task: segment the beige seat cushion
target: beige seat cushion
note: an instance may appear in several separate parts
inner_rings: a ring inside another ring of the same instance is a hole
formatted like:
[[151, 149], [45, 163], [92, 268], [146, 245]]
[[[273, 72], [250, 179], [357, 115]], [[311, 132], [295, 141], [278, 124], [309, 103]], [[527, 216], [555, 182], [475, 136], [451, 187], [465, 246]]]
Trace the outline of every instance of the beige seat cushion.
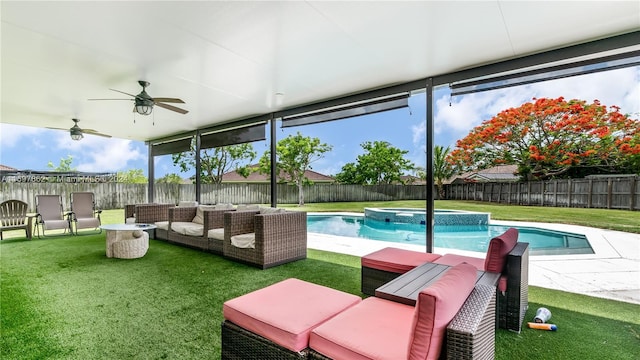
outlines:
[[197, 207], [196, 214], [192, 221], [194, 223], [202, 225], [204, 224], [204, 216], [203, 211], [208, 210], [212, 210], [216, 209], [216, 206], [212, 205], [201, 205]]
[[160, 222], [155, 222], [154, 225], [156, 225], [157, 228], [163, 230], [168, 231], [169, 225], [169, 221], [158, 221]]
[[241, 248], [255, 248], [255, 233], [245, 233], [247, 234], [242, 234], [236, 235], [231, 237], [231, 244], [236, 247]]
[[217, 240], [224, 241], [224, 228], [216, 228], [208, 230], [208, 234], [207, 237], [211, 239], [215, 239]]
[[171, 222], [171, 230], [182, 235], [193, 236], [202, 236], [204, 228], [203, 225], [198, 224], [191, 222]]

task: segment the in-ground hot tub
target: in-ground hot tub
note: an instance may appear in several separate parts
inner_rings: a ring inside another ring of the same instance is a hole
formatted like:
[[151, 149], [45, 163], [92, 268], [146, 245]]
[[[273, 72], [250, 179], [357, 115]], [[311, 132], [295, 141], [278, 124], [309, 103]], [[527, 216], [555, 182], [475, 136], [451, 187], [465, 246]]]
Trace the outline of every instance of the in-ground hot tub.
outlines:
[[[364, 208], [365, 221], [368, 218], [380, 221], [389, 222], [420, 224], [426, 224], [426, 210], [417, 208]], [[436, 209], [434, 212], [434, 225], [488, 225], [490, 221], [490, 213], [471, 212], [465, 211]]]

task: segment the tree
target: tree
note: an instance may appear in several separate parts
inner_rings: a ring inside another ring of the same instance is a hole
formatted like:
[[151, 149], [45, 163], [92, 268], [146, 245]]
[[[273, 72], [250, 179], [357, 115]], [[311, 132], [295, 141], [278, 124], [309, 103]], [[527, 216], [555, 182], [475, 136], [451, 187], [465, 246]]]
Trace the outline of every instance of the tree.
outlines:
[[[299, 131], [296, 135], [290, 135], [276, 143], [276, 159], [277, 179], [297, 185], [298, 191], [299, 206], [304, 206], [304, 200], [303, 185], [312, 183], [305, 175], [306, 171], [312, 169], [311, 164], [316, 161], [322, 158], [323, 154], [331, 150], [333, 146], [321, 142], [319, 138], [304, 137]], [[271, 173], [270, 151], [266, 151], [259, 161], [259, 169], [260, 173], [268, 175]]]
[[163, 184], [180, 184], [182, 183], [182, 179], [179, 175], [174, 173], [170, 173], [160, 178], [155, 180], [156, 183]]
[[339, 182], [344, 183], [360, 184], [364, 185], [402, 183], [401, 177], [404, 171], [414, 170], [414, 165], [404, 157], [409, 151], [401, 150], [384, 141], [375, 141], [373, 142], [365, 142], [360, 145], [365, 150], [365, 154], [357, 156], [357, 164], [349, 163], [342, 167], [341, 172], [335, 177]]
[[71, 165], [73, 161], [73, 157], [72, 155], [68, 155], [66, 159], [61, 157], [59, 165], [56, 167], [50, 160], [46, 166], [56, 172], [73, 172], [77, 171], [77, 168], [71, 166]]
[[142, 169], [132, 169], [120, 172], [117, 172], [117, 182], [121, 183], [138, 184], [144, 184], [148, 182], [147, 177], [145, 177]]
[[[234, 170], [246, 177], [250, 172], [248, 169], [249, 163], [254, 160], [257, 155], [250, 143], [241, 144], [226, 146], [210, 149], [201, 150], [200, 157], [201, 175], [201, 182], [207, 184], [220, 184], [222, 181], [222, 176], [229, 171]], [[171, 155], [174, 164], [180, 167], [183, 173], [195, 168], [195, 143], [192, 143], [190, 151]]]
[[450, 153], [450, 147], [445, 148], [438, 145], [434, 147], [433, 172], [433, 176], [437, 186], [438, 190], [439, 199], [444, 199], [445, 196], [443, 182], [447, 179], [451, 178], [455, 172], [454, 168], [447, 160], [447, 158]]
[[547, 179], [557, 177], [569, 177], [597, 173], [633, 172], [640, 173], [638, 166], [640, 162], [640, 122], [620, 113], [618, 106], [612, 106], [608, 109], [597, 100], [590, 104], [585, 101], [575, 99], [567, 101], [560, 97], [556, 99], [540, 98], [524, 104], [517, 108], [506, 109], [472, 130], [465, 138], [458, 141], [456, 149], [452, 152], [449, 161], [459, 166], [461, 170], [481, 169], [501, 164], [517, 164], [520, 176], [527, 179]]

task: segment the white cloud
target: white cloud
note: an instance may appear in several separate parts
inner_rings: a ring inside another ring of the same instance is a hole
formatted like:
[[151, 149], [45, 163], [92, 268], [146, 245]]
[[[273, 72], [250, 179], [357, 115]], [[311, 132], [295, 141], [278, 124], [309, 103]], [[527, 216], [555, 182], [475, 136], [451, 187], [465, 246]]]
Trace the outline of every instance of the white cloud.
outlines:
[[414, 146], [424, 146], [424, 141], [426, 137], [426, 122], [422, 121], [419, 124], [411, 126], [411, 130], [413, 135], [413, 139], [412, 139]]
[[39, 128], [16, 125], [12, 124], [0, 123], [0, 140], [3, 146], [9, 148], [13, 147], [17, 145], [24, 146], [24, 141], [31, 141], [39, 137], [35, 135], [40, 135], [44, 130]]
[[139, 160], [146, 160], [147, 156], [138, 149], [131, 140], [105, 138], [89, 135], [85, 135], [83, 139], [79, 141], [74, 141], [65, 133], [55, 137], [55, 143], [58, 148], [69, 150], [74, 155], [74, 165], [79, 171], [94, 172], [111, 172], [123, 170], [131, 168], [129, 162]]

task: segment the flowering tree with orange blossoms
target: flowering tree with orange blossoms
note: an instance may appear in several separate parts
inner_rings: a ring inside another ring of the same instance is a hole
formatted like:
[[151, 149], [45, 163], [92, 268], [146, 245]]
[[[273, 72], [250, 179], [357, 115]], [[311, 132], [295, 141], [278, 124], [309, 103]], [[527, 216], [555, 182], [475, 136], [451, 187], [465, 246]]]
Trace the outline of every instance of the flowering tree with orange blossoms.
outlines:
[[464, 171], [483, 169], [502, 164], [513, 164], [518, 165], [519, 176], [529, 180], [571, 176], [577, 174], [585, 175], [584, 168], [589, 173], [633, 173], [640, 174], [640, 121], [621, 113], [616, 105], [608, 108], [597, 100], [590, 104], [585, 101], [575, 99], [567, 101], [562, 97], [556, 99], [540, 98], [526, 103], [517, 108], [506, 109], [475, 128], [464, 138], [457, 141], [456, 147], [447, 160]]

